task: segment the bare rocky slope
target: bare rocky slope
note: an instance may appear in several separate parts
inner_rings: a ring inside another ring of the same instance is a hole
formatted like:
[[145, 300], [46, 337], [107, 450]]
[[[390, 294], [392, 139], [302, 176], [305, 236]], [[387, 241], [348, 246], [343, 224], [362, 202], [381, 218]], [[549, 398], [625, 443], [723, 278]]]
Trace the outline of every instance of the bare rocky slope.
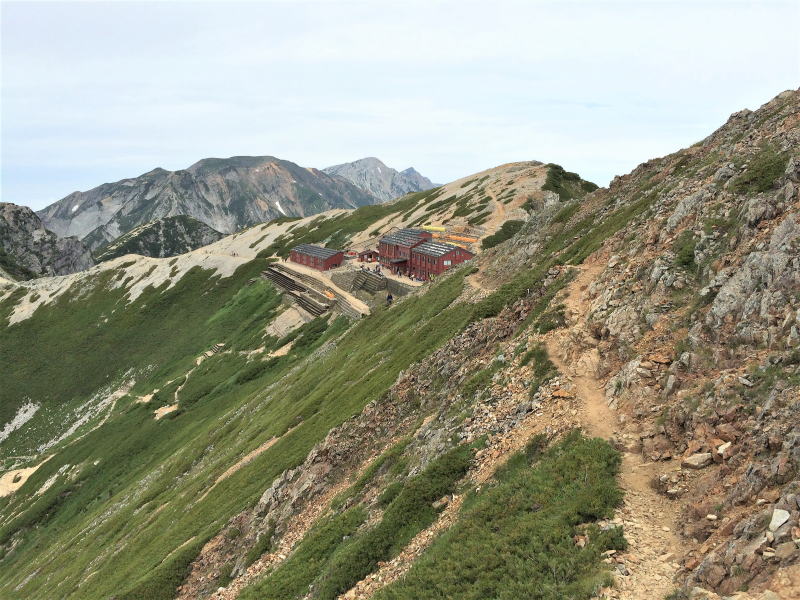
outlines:
[[[741, 111], [705, 140], [670, 155], [648, 161], [600, 190], [558, 166], [531, 162], [506, 165], [380, 206], [258, 226], [174, 259], [117, 259], [78, 276], [0, 288], [0, 315], [9, 323], [0, 342], [0, 373], [14, 396], [1, 403], [6, 439], [0, 446], [6, 497], [0, 500], [0, 590], [10, 598], [151, 598], [408, 600], [441, 598], [792, 599], [800, 595], [800, 92], [792, 89], [753, 111]], [[354, 323], [298, 320], [257, 273], [295, 241], [363, 243], [393, 226], [446, 222], [454, 217], [500, 233], [509, 219], [519, 223], [465, 266]], [[51, 442], [53, 423], [92, 413], [67, 436]], [[64, 334], [64, 326], [92, 333], [91, 345]], [[13, 362], [7, 357], [39, 342], [37, 353]], [[47, 368], [47, 385], [29, 374]]]
[[121, 236], [109, 244], [98, 249], [94, 255], [97, 261], [104, 261], [128, 254], [132, 254], [160, 258], [176, 256], [208, 245], [222, 238], [223, 234], [195, 219], [184, 215], [167, 217], [146, 224], [136, 228]]
[[9, 203], [0, 203], [0, 274], [16, 279], [29, 279], [35, 277], [54, 275], [64, 275], [87, 269], [94, 264], [90, 251], [79, 240], [72, 238], [60, 238], [54, 233], [46, 229], [33, 211], [29, 208]]
[[383, 201], [391, 200], [409, 193], [428, 190], [437, 186], [428, 179], [416, 171], [413, 167], [399, 172], [387, 166], [377, 158], [369, 157], [350, 162], [325, 168], [324, 172], [342, 177], [371, 195]]
[[305, 216], [336, 208], [352, 208], [375, 203], [380, 200], [357, 187], [345, 179], [270, 156], [260, 157], [240, 157], [224, 159], [210, 158], [199, 161], [185, 170], [171, 171], [156, 169], [138, 177], [105, 184], [85, 192], [75, 192], [38, 212], [46, 227], [62, 236], [75, 236], [84, 240], [93, 249], [106, 244], [134, 228], [164, 217], [186, 215], [194, 218], [223, 233], [230, 233], [251, 225], [286, 216]]

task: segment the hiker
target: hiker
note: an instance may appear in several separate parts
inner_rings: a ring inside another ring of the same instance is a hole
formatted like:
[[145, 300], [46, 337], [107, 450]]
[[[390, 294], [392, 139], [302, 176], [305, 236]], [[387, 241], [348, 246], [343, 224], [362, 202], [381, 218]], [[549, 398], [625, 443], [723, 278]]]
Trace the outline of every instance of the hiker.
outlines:
[[386, 300], [387, 306], [389, 306], [391, 305], [393, 301], [393, 297], [391, 293], [390, 292], [387, 296]]

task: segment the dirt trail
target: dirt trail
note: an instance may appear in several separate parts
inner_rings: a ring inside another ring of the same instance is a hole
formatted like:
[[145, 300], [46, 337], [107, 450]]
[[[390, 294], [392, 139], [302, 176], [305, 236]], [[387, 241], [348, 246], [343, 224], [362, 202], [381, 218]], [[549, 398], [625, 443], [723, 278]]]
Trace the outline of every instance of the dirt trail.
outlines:
[[[561, 373], [573, 383], [575, 399], [546, 404], [542, 413], [532, 414], [510, 432], [491, 438], [489, 447], [477, 456], [468, 478], [478, 484], [488, 481], [499, 466], [523, 447], [531, 437], [555, 423], [564, 430], [580, 425], [591, 435], [610, 439], [617, 433], [615, 412], [606, 404], [603, 383], [596, 375], [599, 358], [584, 324], [590, 306], [584, 292], [603, 269], [603, 264], [579, 267], [580, 273], [567, 288], [564, 302], [569, 323], [566, 328], [552, 332], [545, 340], [549, 356]], [[639, 455], [625, 452], [619, 481], [625, 492], [624, 504], [617, 512], [614, 522], [623, 526], [631, 548], [619, 556], [629, 575], [620, 575], [614, 588], [603, 590], [601, 597], [630, 600], [661, 599], [675, 588], [671, 580], [678, 567], [677, 561], [680, 543], [673, 532], [678, 507], [657, 494], [650, 486], [651, 479], [664, 464], [644, 463]], [[393, 560], [379, 564], [379, 569], [369, 575], [344, 594], [338, 600], [368, 600], [380, 589], [401, 578], [437, 536], [456, 522], [463, 498], [455, 495], [431, 526], [420, 532]]]
[[581, 338], [586, 337], [587, 333], [583, 324], [589, 309], [589, 301], [583, 296], [590, 283], [603, 271], [604, 265], [593, 265], [579, 268], [579, 274], [566, 288], [567, 293], [563, 300], [566, 317], [568, 321], [567, 327], [553, 331], [544, 341], [550, 359], [562, 374], [571, 378], [575, 388], [574, 392], [581, 401], [580, 408], [581, 420], [586, 430], [592, 435], [609, 439], [614, 432], [615, 415], [604, 399], [604, 384], [595, 375], [599, 357], [597, 350], [592, 348], [576, 355], [575, 346], [581, 344]]
[[[605, 591], [606, 597], [624, 599], [662, 598], [675, 588], [672, 580], [679, 566], [682, 544], [674, 532], [679, 513], [679, 506], [659, 495], [649, 484], [656, 474], [669, 469], [669, 463], [646, 463], [640, 454], [624, 451], [619, 483], [625, 492], [624, 504], [617, 512], [616, 519], [623, 525], [630, 547], [621, 557], [629, 575], [618, 575], [615, 588]], [[567, 288], [563, 300], [568, 327], [553, 332], [544, 340], [549, 356], [561, 374], [572, 380], [582, 426], [591, 435], [609, 439], [623, 431], [615, 413], [606, 402], [603, 382], [597, 375], [599, 355], [586, 326], [586, 318], [590, 309], [590, 301], [586, 293], [589, 286], [605, 268], [605, 264], [590, 264], [579, 267], [578, 275]]]
[[244, 456], [220, 475], [214, 482], [211, 487], [206, 490], [198, 500], [194, 504], [201, 502], [216, 486], [238, 471], [240, 469], [262, 454], [276, 443], [294, 431], [295, 427], [292, 427], [280, 436], [271, 438]]
[[[572, 382], [575, 399], [561, 398], [545, 405], [543, 413], [532, 413], [517, 427], [491, 438], [489, 446], [479, 454], [467, 478], [478, 484], [485, 482], [515, 452], [521, 449], [534, 434], [549, 430], [556, 424], [560, 431], [581, 425], [589, 434], [609, 439], [622, 432], [614, 411], [606, 404], [603, 381], [596, 375], [600, 356], [585, 325], [590, 303], [585, 291], [604, 268], [603, 263], [577, 267], [580, 272], [567, 288], [564, 300], [567, 316], [567, 327], [552, 332], [544, 339], [550, 358], [565, 378]], [[663, 598], [676, 587], [671, 581], [678, 568], [681, 543], [673, 532], [678, 513], [678, 506], [657, 494], [649, 484], [655, 474], [669, 469], [668, 463], [645, 463], [639, 454], [624, 452], [619, 484], [625, 491], [624, 505], [617, 511], [614, 522], [623, 526], [630, 545], [629, 550], [619, 556], [619, 563], [629, 574], [616, 576], [616, 586], [602, 591], [602, 598], [632, 600]], [[416, 536], [397, 557], [385, 563], [339, 598], [343, 600], [367, 600], [378, 590], [402, 577], [437, 536], [456, 521], [463, 500], [462, 496], [453, 496], [435, 522]], [[330, 500], [349, 484], [343, 481], [305, 509], [275, 551], [264, 556], [225, 590], [218, 591], [212, 599], [235, 598], [245, 585], [284, 560], [311, 525], [321, 516]]]

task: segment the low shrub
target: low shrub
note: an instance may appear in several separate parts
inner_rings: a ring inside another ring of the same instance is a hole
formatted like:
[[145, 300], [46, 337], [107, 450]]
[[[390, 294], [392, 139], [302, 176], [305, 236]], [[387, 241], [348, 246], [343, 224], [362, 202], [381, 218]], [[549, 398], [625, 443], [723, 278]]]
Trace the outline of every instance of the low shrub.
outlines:
[[521, 220], [511, 220], [505, 222], [498, 231], [482, 240], [481, 245], [484, 250], [495, 246], [509, 239], [518, 232], [519, 232], [525, 222]]
[[538, 320], [535, 328], [538, 333], [544, 334], [555, 329], [561, 328], [566, 325], [565, 308], [564, 304], [559, 304], [559, 305], [541, 315]]
[[533, 362], [532, 377], [529, 388], [531, 397], [538, 391], [539, 387], [545, 383], [557, 374], [557, 370], [554, 364], [550, 360], [546, 350], [543, 344], [537, 344], [524, 355], [519, 364], [523, 366]]
[[746, 168], [731, 184], [731, 189], [738, 193], [758, 193], [765, 192], [773, 188], [775, 182], [784, 172], [789, 158], [788, 154], [780, 152], [770, 145], [765, 145], [760, 149], [759, 153], [752, 158]]
[[560, 201], [567, 201], [584, 195], [589, 192], [593, 191], [598, 188], [593, 182], [583, 181], [577, 173], [569, 172], [563, 169], [560, 165], [550, 163], [545, 183], [541, 188], [559, 194]]
[[[622, 549], [626, 546], [620, 527], [602, 531], [589, 523], [611, 515], [623, 496], [615, 480], [620, 464], [620, 456], [605, 440], [584, 438], [576, 431], [552, 448], [543, 451], [543, 438], [535, 438], [526, 450], [514, 456], [498, 474], [493, 485], [487, 485], [467, 498], [456, 523], [435, 541], [402, 579], [377, 592], [374, 600], [420, 600], [450, 598], [465, 600], [536, 598], [541, 600], [588, 599], [610, 578], [601, 553], [608, 549]], [[586, 531], [589, 541], [585, 547], [577, 548], [572, 536]]]
[[379, 505], [384, 508], [394, 500], [403, 488], [403, 484], [399, 481], [395, 481], [388, 485], [380, 495], [377, 500]]
[[479, 392], [483, 391], [490, 385], [492, 378], [502, 364], [497, 361], [493, 361], [490, 365], [485, 368], [478, 371], [468, 379], [461, 387], [461, 395], [470, 400]]
[[245, 559], [245, 567], [248, 567], [264, 554], [272, 549], [272, 538], [274, 534], [275, 528], [274, 520], [270, 520], [266, 531], [261, 534], [252, 548], [247, 552]]
[[690, 271], [696, 267], [695, 258], [695, 251], [697, 243], [694, 233], [690, 230], [684, 230], [678, 237], [675, 242], [673, 248], [675, 255], [674, 263], [679, 267]]
[[241, 600], [259, 600], [266, 598], [273, 600], [290, 600], [303, 597], [308, 593], [309, 587], [331, 556], [348, 536], [352, 536], [366, 518], [366, 512], [359, 506], [326, 519], [316, 525], [309, 531], [289, 558], [263, 579], [250, 586], [243, 589], [240, 595]]

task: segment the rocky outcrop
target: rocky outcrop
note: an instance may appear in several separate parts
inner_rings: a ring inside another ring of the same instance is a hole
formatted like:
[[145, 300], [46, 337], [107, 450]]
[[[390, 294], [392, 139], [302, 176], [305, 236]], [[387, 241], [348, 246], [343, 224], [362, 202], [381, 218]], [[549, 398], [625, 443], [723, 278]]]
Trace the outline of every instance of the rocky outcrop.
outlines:
[[94, 263], [90, 252], [81, 242], [74, 238], [60, 238], [53, 232], [45, 229], [37, 215], [29, 208], [8, 203], [0, 203], [0, 276], [4, 273], [14, 279], [21, 280], [50, 275], [65, 275], [90, 268]]
[[745, 588], [758, 591], [772, 586], [778, 574], [800, 561], [800, 507], [797, 503], [800, 467], [800, 426], [798, 397], [800, 332], [800, 175], [800, 93], [789, 90], [755, 111], [738, 112], [719, 130], [694, 146], [663, 158], [649, 161], [591, 197], [605, 213], [633, 215], [603, 246], [599, 258], [607, 264], [588, 291], [591, 297], [589, 323], [598, 340], [607, 401], [640, 433], [635, 446], [646, 461], [664, 462], [663, 475], [654, 483], [662, 494], [680, 505], [681, 520], [676, 524], [685, 546], [675, 586], [702, 587], [727, 595]]
[[412, 168], [399, 172], [387, 166], [377, 158], [369, 157], [346, 163], [325, 168], [324, 172], [342, 177], [371, 195], [385, 201], [393, 199], [411, 192], [424, 191], [438, 186]]
[[224, 235], [194, 218], [183, 215], [156, 220], [139, 227], [125, 234], [95, 253], [95, 259], [99, 262], [109, 260], [127, 254], [134, 254], [159, 258], [169, 257], [179, 255], [212, 243], [222, 238]]
[[104, 245], [136, 227], [169, 216], [188, 215], [223, 233], [232, 233], [244, 227], [286, 216], [305, 216], [336, 208], [353, 208], [381, 201], [343, 178], [273, 157], [242, 157], [204, 159], [184, 170], [174, 171], [156, 169], [135, 178], [104, 184], [86, 192], [75, 192], [38, 212], [45, 225], [59, 235], [78, 236], [94, 249]]

